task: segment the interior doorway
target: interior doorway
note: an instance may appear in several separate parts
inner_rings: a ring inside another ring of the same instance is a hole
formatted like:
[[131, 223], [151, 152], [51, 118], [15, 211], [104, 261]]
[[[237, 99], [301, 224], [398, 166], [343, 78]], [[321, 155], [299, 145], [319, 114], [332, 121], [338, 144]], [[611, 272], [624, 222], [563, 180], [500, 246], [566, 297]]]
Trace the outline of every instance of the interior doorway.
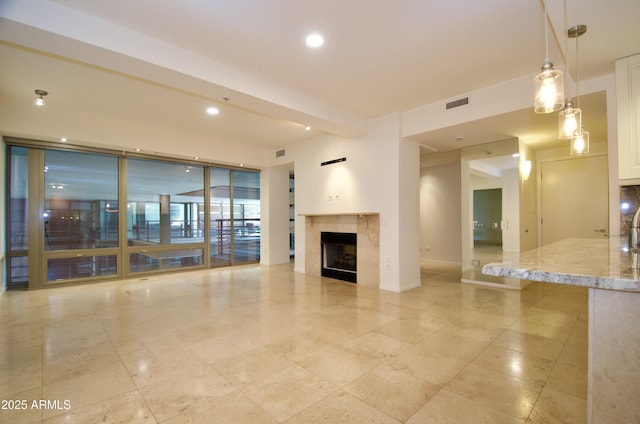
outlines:
[[608, 237], [608, 167], [606, 155], [601, 155], [544, 162], [541, 163], [541, 244], [545, 245], [565, 238], [599, 238]]
[[475, 249], [486, 247], [502, 247], [502, 188], [496, 188], [490, 189], [474, 190], [473, 195], [473, 240]]
[[520, 182], [519, 173], [519, 140], [510, 139], [477, 146], [462, 148], [461, 159], [462, 277], [461, 282], [517, 289], [521, 289], [522, 285], [519, 280], [487, 276], [482, 273], [482, 266], [488, 263], [501, 262], [511, 255], [517, 254], [519, 250]]

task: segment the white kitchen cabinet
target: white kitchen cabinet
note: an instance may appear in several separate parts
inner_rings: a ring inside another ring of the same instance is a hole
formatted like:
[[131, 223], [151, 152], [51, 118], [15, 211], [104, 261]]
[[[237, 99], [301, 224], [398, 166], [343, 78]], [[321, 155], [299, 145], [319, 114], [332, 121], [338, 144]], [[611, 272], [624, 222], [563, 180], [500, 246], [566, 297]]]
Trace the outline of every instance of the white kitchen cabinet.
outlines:
[[616, 82], [618, 126], [618, 142], [619, 176], [620, 180], [640, 178], [640, 54], [617, 60], [615, 64], [616, 70]]

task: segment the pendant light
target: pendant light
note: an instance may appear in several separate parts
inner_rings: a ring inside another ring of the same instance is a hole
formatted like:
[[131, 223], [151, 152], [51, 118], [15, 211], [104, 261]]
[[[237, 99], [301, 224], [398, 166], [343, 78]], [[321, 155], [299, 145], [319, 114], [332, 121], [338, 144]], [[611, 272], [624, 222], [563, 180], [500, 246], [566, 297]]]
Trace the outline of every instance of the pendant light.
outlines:
[[570, 155], [583, 155], [589, 153], [589, 132], [581, 128], [578, 135], [571, 139], [570, 150]]
[[[581, 155], [589, 153], [589, 132], [583, 129], [581, 121], [574, 137], [571, 138], [570, 153], [572, 155]], [[578, 110], [580, 110], [579, 72], [579, 51], [578, 38], [586, 33], [587, 27], [584, 25], [578, 25], [567, 30], [569, 38], [574, 38], [576, 41], [576, 93], [578, 104]]]
[[[582, 114], [579, 103], [580, 102], [579, 81], [579, 60], [578, 37], [586, 33], [587, 27], [584, 25], [577, 25], [568, 30], [568, 37], [576, 39], [576, 95], [578, 103], [578, 107], [573, 107], [573, 104], [570, 99], [564, 109], [559, 113], [559, 139], [573, 139], [578, 138], [583, 130], [582, 126], [581, 115]], [[579, 140], [578, 144], [582, 144]]]
[[553, 65], [549, 58], [548, 23], [548, 17], [545, 0], [543, 1], [545, 28], [545, 49], [546, 53], [545, 60], [540, 72], [534, 78], [534, 111], [541, 114], [554, 112], [560, 110], [564, 105], [564, 97], [563, 76], [561, 71], [554, 69]]
[[568, 99], [563, 110], [559, 114], [559, 132], [558, 137], [561, 139], [570, 139], [577, 136], [581, 127], [581, 109], [577, 107], [574, 107], [572, 100]]

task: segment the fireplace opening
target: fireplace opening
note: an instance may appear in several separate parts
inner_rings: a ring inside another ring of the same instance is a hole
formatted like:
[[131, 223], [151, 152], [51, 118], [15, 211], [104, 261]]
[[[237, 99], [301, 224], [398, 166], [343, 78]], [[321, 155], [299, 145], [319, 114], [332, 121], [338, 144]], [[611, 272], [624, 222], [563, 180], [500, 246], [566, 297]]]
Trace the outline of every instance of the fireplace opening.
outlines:
[[357, 283], [357, 234], [353, 233], [345, 233], [321, 232], [321, 265], [322, 263], [321, 275], [326, 277], [338, 279], [349, 282]]

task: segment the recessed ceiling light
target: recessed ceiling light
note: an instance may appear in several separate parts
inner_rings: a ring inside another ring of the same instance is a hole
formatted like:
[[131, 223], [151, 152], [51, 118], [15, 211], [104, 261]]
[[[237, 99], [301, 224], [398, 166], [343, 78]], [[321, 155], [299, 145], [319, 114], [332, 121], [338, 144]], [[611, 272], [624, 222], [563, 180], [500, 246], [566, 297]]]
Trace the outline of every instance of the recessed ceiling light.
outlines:
[[312, 128], [308, 125], [306, 125], [305, 128], [306, 131], [310, 131], [311, 129]]
[[37, 90], [36, 88], [35, 93], [37, 96], [35, 103], [38, 106], [44, 106], [45, 104], [45, 102], [43, 96], [49, 95], [48, 94], [48, 92], [44, 90], [38, 89]]
[[61, 143], [62, 141], [63, 143], [68, 141], [69, 140], [65, 137], [61, 137], [60, 139]]
[[206, 110], [209, 115], [218, 115], [219, 113], [219, 109], [215, 107], [208, 107]]
[[309, 34], [306, 38], [306, 42], [307, 46], [314, 48], [317, 48], [322, 46], [324, 42], [323, 38], [320, 34], [314, 33], [313, 34]]

